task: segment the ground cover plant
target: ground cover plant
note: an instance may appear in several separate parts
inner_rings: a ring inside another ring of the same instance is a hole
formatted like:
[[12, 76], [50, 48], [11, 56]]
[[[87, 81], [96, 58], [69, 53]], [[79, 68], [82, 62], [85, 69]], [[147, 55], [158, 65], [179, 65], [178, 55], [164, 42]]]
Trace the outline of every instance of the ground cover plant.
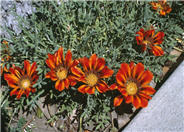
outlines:
[[[9, 33], [10, 37], [8, 38], [2, 36], [1, 47], [1, 83], [2, 87], [1, 108], [1, 116], [4, 120], [4, 125], [7, 131], [15, 131], [11, 126], [11, 119], [23, 111], [29, 114], [34, 112], [40, 117], [44, 113], [40, 107], [39, 102], [48, 105], [56, 107], [56, 112], [48, 117], [46, 122], [50, 125], [54, 127], [56, 131], [69, 131], [73, 126], [73, 131], [81, 131], [85, 130], [96, 131], [118, 131], [119, 127], [114, 124], [111, 113], [119, 107], [123, 109], [138, 109], [150, 106], [148, 102], [156, 91], [150, 84], [151, 81], [157, 83], [161, 80], [162, 74], [162, 68], [167, 60], [171, 60], [174, 56], [168, 55], [177, 43], [177, 38], [182, 38], [184, 24], [184, 9], [183, 2], [165, 1], [139, 1], [135, 2], [131, 1], [127, 2], [123, 1], [87, 1], [77, 2], [71, 1], [67, 2], [61, 1], [59, 3], [55, 1], [42, 1], [36, 2], [32, 1], [32, 5], [36, 9], [33, 13], [28, 15], [26, 19], [16, 14], [13, 7], [12, 12], [15, 15], [19, 24], [19, 28], [23, 31], [17, 35], [11, 28], [5, 27], [0, 28]], [[31, 131], [26, 125], [24, 118], [20, 118], [16, 130], [19, 131], [23, 130], [27, 131]], [[66, 124], [55, 127], [54, 123], [62, 119], [68, 119]]]

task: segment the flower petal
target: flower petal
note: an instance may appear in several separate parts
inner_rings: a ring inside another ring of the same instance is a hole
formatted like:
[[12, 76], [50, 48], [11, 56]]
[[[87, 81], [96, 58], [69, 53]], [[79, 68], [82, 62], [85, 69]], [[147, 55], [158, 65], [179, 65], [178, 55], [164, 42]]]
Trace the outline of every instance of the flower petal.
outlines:
[[90, 57], [89, 62], [89, 66], [91, 71], [92, 69], [92, 67], [93, 69], [96, 64], [97, 59], [97, 55], [95, 54], [94, 54]]
[[95, 92], [95, 87], [87, 87], [85, 90], [86, 93], [90, 94], [94, 94]]
[[122, 102], [123, 101], [123, 97], [121, 95], [114, 98], [114, 105], [115, 107], [119, 106]]
[[17, 95], [17, 99], [20, 99], [22, 95], [24, 92], [24, 90], [20, 89], [20, 90]]
[[85, 76], [84, 72], [79, 68], [77, 67], [72, 67], [71, 70], [72, 73], [79, 78]]
[[55, 58], [54, 60], [55, 56], [48, 53], [48, 60], [47, 58], [46, 63], [50, 69], [54, 69], [55, 67]]
[[33, 73], [35, 73], [37, 67], [36, 62], [34, 62], [31, 67], [29, 76], [31, 77]]
[[68, 50], [65, 57], [65, 62], [66, 66], [70, 68], [72, 64], [72, 54], [70, 50]]
[[84, 94], [85, 93], [87, 92], [84, 90], [90, 86], [85, 85], [81, 85], [78, 89], [78, 91]]
[[133, 96], [129, 95], [126, 97], [125, 98], [126, 103], [130, 103], [133, 102]]
[[55, 72], [55, 71], [52, 70], [45, 75], [45, 78], [49, 78], [53, 81], [56, 81], [57, 79]]
[[139, 92], [139, 96], [143, 97], [147, 99], [151, 99], [152, 97], [148, 95], [141, 92]]
[[55, 88], [60, 91], [64, 90], [65, 87], [64, 82], [64, 81], [57, 80], [55, 84]]
[[68, 78], [67, 77], [64, 81], [65, 86], [68, 90], [69, 86], [70, 83]]
[[142, 75], [144, 72], [144, 65], [142, 63], [138, 63], [133, 69], [132, 76], [133, 78], [137, 78], [138, 81], [139, 79]]
[[103, 58], [98, 58], [95, 66], [94, 65], [94, 70], [96, 70], [98, 72], [102, 70], [105, 66], [105, 59]]
[[28, 74], [29, 76], [30, 72], [30, 64], [28, 60], [24, 60], [24, 72]]
[[106, 65], [100, 73], [100, 78], [107, 78], [111, 76], [112, 76], [112, 75], [114, 71], [110, 69], [109, 69]]
[[90, 70], [89, 65], [89, 59], [85, 57], [83, 58], [81, 58], [80, 61], [85, 71], [88, 72]]
[[147, 70], [145, 71], [144, 72], [140, 78], [139, 81], [140, 82], [142, 86], [148, 84], [149, 84], [153, 77], [153, 75], [151, 71]]
[[151, 52], [156, 56], [161, 56], [165, 53], [164, 52], [160, 46], [152, 46], [151, 49], [152, 47]]
[[121, 66], [120, 70], [117, 72], [119, 72], [125, 76], [125, 78], [130, 77], [131, 73], [131, 71], [130, 66], [126, 63], [122, 63]]
[[134, 96], [133, 102], [132, 102], [136, 109], [138, 109], [141, 105], [141, 101], [139, 97], [138, 96]]
[[101, 80], [96, 87], [99, 92], [102, 93], [107, 91], [108, 89], [109, 91], [108, 86], [105, 81]]
[[116, 83], [112, 84], [109, 88], [110, 90], [114, 90], [118, 88], [117, 84]]
[[19, 80], [18, 77], [13, 74], [4, 74], [4, 79], [7, 81], [13, 81], [14, 83], [18, 83]]
[[142, 97], [140, 97], [141, 101], [141, 107], [147, 107], [148, 103], [148, 100], [146, 98]]
[[140, 90], [141, 92], [145, 94], [150, 95], [154, 94], [156, 92], [155, 89], [150, 86], [146, 85], [148, 86], [143, 86]]
[[124, 75], [119, 72], [116, 74], [116, 80], [119, 85], [123, 87], [125, 82], [126, 82], [126, 79]]

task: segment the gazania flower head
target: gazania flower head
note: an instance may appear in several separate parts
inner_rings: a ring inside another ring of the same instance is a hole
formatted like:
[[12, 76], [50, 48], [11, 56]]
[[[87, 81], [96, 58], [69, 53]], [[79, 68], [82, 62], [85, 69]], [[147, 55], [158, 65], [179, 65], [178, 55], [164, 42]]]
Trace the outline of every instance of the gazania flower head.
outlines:
[[24, 67], [23, 71], [21, 68], [17, 67], [8, 68], [10, 73], [4, 74], [4, 78], [7, 82], [9, 86], [10, 87], [14, 89], [10, 92], [10, 96], [15, 95], [17, 95], [17, 99], [20, 99], [23, 94], [24, 94], [28, 97], [30, 92], [34, 93], [36, 91], [35, 88], [32, 87], [36, 82], [38, 79], [37, 71], [36, 70], [37, 66], [35, 61], [31, 66], [30, 63], [28, 60], [25, 60], [24, 63]]
[[166, 0], [158, 0], [158, 2], [150, 2], [150, 4], [151, 4], [153, 9], [158, 11], [160, 14], [160, 15], [164, 16], [169, 13], [170, 13], [172, 9], [171, 8], [167, 3]]
[[64, 90], [66, 88], [68, 89], [70, 85], [73, 86], [76, 84], [75, 75], [74, 76], [71, 72], [71, 68], [76, 66], [77, 64], [78, 66], [78, 61], [76, 60], [73, 61], [72, 58], [72, 54], [70, 50], [67, 51], [65, 58], [64, 57], [63, 52], [63, 48], [61, 47], [53, 54], [48, 54], [48, 60], [47, 58], [46, 63], [50, 69], [51, 70], [47, 73], [45, 77], [48, 78], [49, 78], [53, 81], [56, 81], [55, 86], [56, 89], [60, 91]]
[[153, 29], [145, 31], [142, 27], [138, 32], [135, 33], [139, 35], [140, 36], [136, 36], [136, 38], [137, 44], [142, 46], [142, 51], [144, 51], [148, 48], [150, 49], [150, 53], [151, 52], [156, 56], [161, 56], [165, 53], [164, 52], [160, 46], [158, 45], [162, 44], [164, 36], [165, 35], [164, 32], [158, 32], [155, 36], [155, 30]]
[[105, 64], [105, 59], [103, 58], [98, 58], [96, 54], [93, 54], [89, 59], [85, 57], [80, 59], [80, 63], [81, 63], [83, 67], [83, 71], [79, 68], [72, 68], [72, 73], [76, 75], [79, 82], [80, 81], [84, 83], [84, 84], [79, 87], [78, 90], [80, 92], [84, 94], [84, 93], [93, 94], [95, 93], [95, 89], [97, 89], [100, 93], [107, 92], [105, 91], [109, 90], [108, 86], [105, 81], [101, 80], [104, 78], [108, 78], [113, 75], [113, 70], [109, 69]]
[[150, 95], [154, 94], [155, 92], [155, 91], [149, 84], [153, 77], [153, 74], [148, 70], [145, 71], [144, 69], [144, 65], [142, 63], [138, 63], [136, 66], [132, 61], [130, 64], [124, 63], [121, 64], [121, 67], [116, 75], [116, 83], [110, 86], [111, 90], [117, 89], [122, 94], [119, 96], [115, 97], [114, 102], [114, 106], [118, 106], [122, 103], [123, 99], [124, 99], [126, 103], [132, 103], [135, 107], [136, 109], [140, 107], [146, 107], [148, 104], [148, 99], [151, 99]]

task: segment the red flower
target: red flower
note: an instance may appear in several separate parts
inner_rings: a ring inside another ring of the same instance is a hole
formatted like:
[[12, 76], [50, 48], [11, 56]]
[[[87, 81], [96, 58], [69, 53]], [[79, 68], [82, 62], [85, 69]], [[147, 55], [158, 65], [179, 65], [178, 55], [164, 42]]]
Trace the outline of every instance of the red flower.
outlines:
[[144, 71], [144, 66], [142, 63], [138, 63], [136, 66], [132, 61], [129, 66], [127, 63], [122, 63], [120, 68], [116, 76], [116, 81], [118, 82], [110, 86], [111, 90], [118, 89], [121, 94], [114, 99], [114, 106], [119, 106], [122, 102], [124, 98], [125, 100], [125, 102], [128, 103], [133, 103], [136, 109], [140, 107], [146, 107], [148, 103], [148, 99], [151, 99], [150, 95], [154, 94], [155, 92], [155, 91], [152, 87], [148, 85], [152, 79], [153, 78], [153, 74], [148, 70]]
[[72, 68], [72, 73], [76, 75], [79, 82], [80, 81], [84, 83], [84, 84], [79, 87], [78, 90], [80, 92], [84, 94], [84, 93], [93, 94], [95, 93], [95, 89], [96, 89], [101, 93], [106, 92], [108, 89], [109, 91], [108, 86], [105, 81], [102, 80], [102, 78], [108, 78], [113, 75], [113, 70], [109, 69], [105, 64], [105, 59], [103, 58], [98, 58], [96, 54], [93, 54], [89, 59], [85, 57], [81, 59], [80, 60], [81, 63], [83, 67], [84, 72], [79, 68]]
[[150, 52], [151, 52], [156, 56], [161, 56], [165, 53], [164, 52], [160, 46], [157, 46], [161, 44], [162, 44], [164, 36], [164, 33], [162, 32], [158, 32], [155, 36], [155, 31], [154, 29], [145, 31], [144, 30], [142, 27], [138, 32], [135, 33], [139, 35], [140, 36], [136, 36], [137, 44], [142, 46], [142, 51], [144, 51], [148, 48], [146, 47], [150, 48]]
[[158, 2], [150, 2], [150, 4], [151, 4], [153, 9], [158, 11], [160, 14], [160, 15], [164, 16], [168, 13], [170, 13], [172, 9], [171, 8], [166, 2], [166, 0], [158, 0]]
[[63, 48], [61, 47], [52, 55], [53, 54], [48, 54], [48, 60], [47, 58], [46, 63], [50, 69], [50, 70], [46, 75], [46, 76], [44, 77], [49, 78], [53, 81], [56, 81], [55, 86], [56, 89], [60, 91], [64, 90], [66, 88], [68, 89], [70, 85], [73, 86], [76, 84], [75, 75], [74, 76], [71, 72], [71, 68], [76, 66], [78, 63], [78, 61], [74, 60], [73, 62], [72, 58], [72, 54], [70, 50], [67, 51], [65, 58], [64, 59], [63, 52]]
[[22, 70], [21, 68], [17, 67], [13, 66], [15, 67], [9, 69], [10, 74], [4, 74], [4, 78], [7, 82], [10, 88], [11, 87], [14, 89], [10, 92], [10, 96], [15, 95], [17, 95], [17, 99], [21, 99], [20, 98], [24, 93], [28, 98], [30, 91], [34, 93], [36, 91], [35, 88], [32, 87], [36, 82], [38, 78], [37, 72], [36, 70], [37, 66], [35, 61], [31, 66], [29, 62], [30, 61], [25, 60], [24, 63], [24, 69]]

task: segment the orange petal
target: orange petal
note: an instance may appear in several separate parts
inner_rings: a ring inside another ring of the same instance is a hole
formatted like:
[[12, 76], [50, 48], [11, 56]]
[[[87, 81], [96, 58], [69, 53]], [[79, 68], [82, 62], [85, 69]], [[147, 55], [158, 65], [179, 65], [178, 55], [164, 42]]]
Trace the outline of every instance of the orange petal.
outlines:
[[48, 53], [48, 60], [47, 58], [46, 63], [50, 69], [54, 69], [55, 67], [55, 58], [54, 60], [55, 56]]
[[153, 29], [151, 30], [147, 30], [145, 33], [145, 37], [148, 38], [153, 37], [153, 36], [155, 32], [155, 30]]
[[143, 97], [147, 99], [151, 99], [152, 97], [148, 95], [141, 92], [139, 92], [139, 96]]
[[19, 90], [18, 92], [18, 88], [14, 88], [10, 93], [10, 96], [18, 94]]
[[60, 64], [64, 64], [64, 59], [63, 52], [63, 48], [61, 46], [58, 50], [57, 59], [57, 63]]
[[85, 90], [86, 93], [90, 94], [94, 94], [95, 92], [95, 87], [87, 87]]
[[144, 65], [142, 63], [138, 63], [133, 69], [132, 76], [133, 78], [137, 78], [138, 81], [139, 79], [142, 75], [144, 72]]
[[83, 58], [81, 58], [80, 61], [85, 71], [88, 72], [90, 68], [89, 67], [89, 59], [85, 57]]
[[138, 96], [134, 96], [133, 102], [132, 102], [136, 109], [138, 109], [141, 105], [141, 101], [139, 97]]
[[119, 71], [120, 72], [126, 77], [124, 78], [130, 77], [131, 73], [131, 70], [128, 64], [127, 63], [123, 63], [122, 62], [121, 67]]
[[151, 52], [156, 56], [161, 56], [165, 53], [164, 52], [160, 46], [152, 46], [151, 49], [152, 47]]
[[77, 81], [75, 77], [76, 76], [70, 75], [68, 77], [69, 82], [71, 86], [75, 86], [76, 85]]
[[112, 76], [112, 75], [114, 71], [110, 69], [109, 69], [106, 65], [100, 73], [100, 78], [107, 78], [111, 76]]
[[119, 72], [116, 74], [116, 79], [117, 83], [121, 86], [124, 86], [124, 84], [126, 81], [126, 79], [124, 75]]
[[64, 81], [57, 80], [55, 84], [55, 88], [60, 91], [64, 90]]
[[52, 70], [46, 74], [45, 77], [46, 78], [51, 78], [52, 81], [56, 81], [57, 79], [55, 72], [55, 71]]
[[84, 72], [79, 68], [77, 67], [72, 67], [71, 70], [72, 73], [78, 77], [80, 77], [85, 76]]
[[153, 77], [153, 75], [151, 71], [147, 70], [145, 71], [144, 72], [140, 78], [139, 81], [140, 82], [142, 86], [148, 84], [149, 84]]
[[128, 94], [125, 89], [126, 88], [121, 87], [118, 87], [118, 89], [120, 92], [120, 93], [126, 97], [128, 96]]
[[84, 90], [90, 86], [85, 85], [81, 85], [78, 89], [78, 91], [84, 94], [85, 93], [87, 92]]
[[160, 10], [160, 15], [165, 16], [166, 14], [167, 13], [163, 10]]
[[114, 105], [115, 107], [119, 106], [122, 102], [123, 101], [123, 97], [121, 95], [114, 98]]
[[65, 64], [68, 65], [66, 66], [70, 68], [72, 64], [72, 54], [70, 50], [68, 50], [65, 57]]
[[143, 86], [140, 91], [145, 94], [150, 95], [154, 94], [156, 92], [155, 89], [150, 86]]
[[26, 72], [29, 76], [30, 72], [30, 64], [28, 60], [24, 60], [24, 72]]
[[165, 35], [164, 32], [159, 32], [153, 37], [154, 39], [154, 41], [164, 40], [163, 39]]
[[142, 97], [140, 97], [141, 101], [141, 107], [147, 107], [148, 103], [148, 100], [146, 98]]
[[17, 78], [18, 77], [13, 74], [4, 74], [4, 79], [7, 81], [12, 81], [16, 83], [20, 80]]
[[98, 58], [95, 66], [94, 65], [94, 70], [96, 70], [98, 72], [102, 70], [105, 66], [105, 59], [103, 58]]
[[12, 81], [8, 81], [8, 83], [9, 87], [13, 88], [17, 88], [15, 89], [19, 88], [18, 85], [17, 85], [13, 82]]
[[93, 69], [96, 64], [97, 59], [97, 55], [95, 54], [94, 54], [90, 57], [89, 62], [89, 66], [91, 71], [92, 67]]
[[138, 45], [142, 44], [142, 42], [144, 38], [144, 29], [142, 28], [137, 32], [135, 33], [139, 35], [140, 36], [136, 36], [136, 40]]
[[126, 103], [131, 103], [133, 99], [133, 96], [129, 95], [126, 97], [125, 98]]
[[129, 65], [132, 73], [134, 66], [134, 62], [132, 60]]
[[105, 81], [101, 80], [96, 87], [99, 92], [102, 93], [107, 91], [108, 89], [109, 91], [108, 86]]
[[31, 67], [29, 76], [32, 76], [33, 73], [35, 73], [37, 67], [36, 62], [34, 62]]
[[118, 88], [116, 83], [112, 84], [109, 88], [110, 90], [114, 90]]
[[69, 81], [67, 77], [64, 81], [65, 86], [68, 90], [69, 86]]
[[20, 89], [20, 90], [17, 95], [17, 99], [20, 99], [22, 95], [24, 92], [24, 90]]

